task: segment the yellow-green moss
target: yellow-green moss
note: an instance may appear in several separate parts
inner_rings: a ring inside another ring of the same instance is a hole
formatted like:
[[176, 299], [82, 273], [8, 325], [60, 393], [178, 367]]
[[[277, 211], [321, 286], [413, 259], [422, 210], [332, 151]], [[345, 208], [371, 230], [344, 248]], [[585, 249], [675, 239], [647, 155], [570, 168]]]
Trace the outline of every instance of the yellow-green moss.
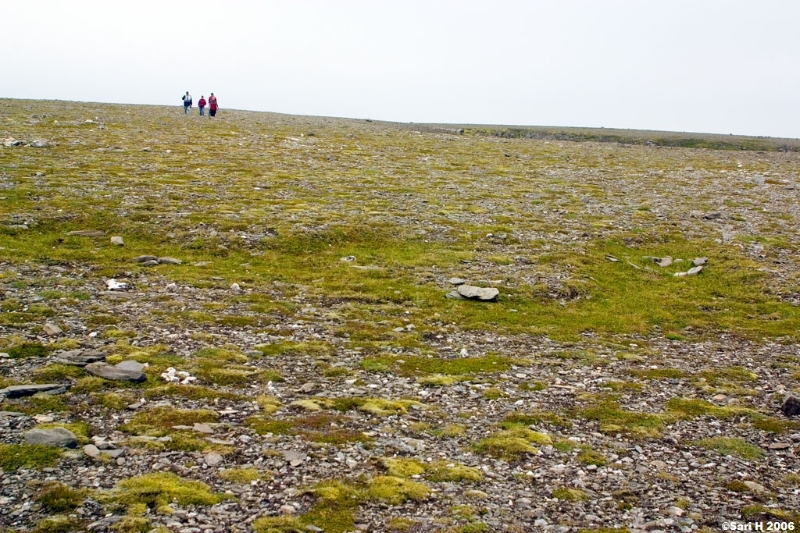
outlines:
[[365, 493], [367, 499], [395, 505], [401, 504], [409, 500], [413, 500], [417, 501], [426, 499], [430, 493], [430, 489], [422, 483], [408, 480], [392, 476], [378, 476], [369, 480]]
[[160, 512], [169, 512], [169, 504], [174, 502], [181, 506], [192, 505], [212, 505], [221, 501], [224, 497], [212, 493], [207, 484], [197, 481], [183, 479], [173, 473], [159, 472], [135, 477], [119, 481], [108, 497], [111, 501], [128, 506], [138, 504], [145, 504], [150, 508]]
[[746, 460], [757, 460], [764, 456], [764, 451], [760, 448], [750, 444], [742, 439], [727, 437], [711, 437], [713, 438], [702, 439], [694, 443], [698, 446], [716, 451], [724, 455], [734, 455]]

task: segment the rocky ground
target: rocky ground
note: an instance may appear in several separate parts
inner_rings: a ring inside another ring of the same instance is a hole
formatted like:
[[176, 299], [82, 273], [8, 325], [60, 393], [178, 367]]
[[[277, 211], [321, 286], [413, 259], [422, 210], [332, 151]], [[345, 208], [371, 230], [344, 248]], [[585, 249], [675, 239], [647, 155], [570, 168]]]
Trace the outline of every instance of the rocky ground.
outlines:
[[[414, 531], [719, 531], [724, 523], [772, 522], [797, 525], [800, 502], [800, 422], [780, 410], [785, 397], [799, 391], [797, 179], [800, 157], [794, 152], [723, 151], [489, 137], [380, 123], [223, 111], [214, 124], [172, 109], [1, 100], [0, 105], [0, 195], [2, 202], [0, 361], [0, 461], [0, 528], [5, 531]], [[499, 292], [485, 302], [446, 298], [463, 281]], [[697, 276], [679, 276], [702, 254], [709, 260]], [[651, 290], [658, 296], [635, 308], [633, 293]], [[57, 454], [51, 458], [36, 441], [55, 437]], [[373, 227], [390, 228], [372, 241], [360, 234]], [[590, 307], [604, 297], [611, 304], [602, 311]], [[24, 390], [30, 383], [52, 385], [45, 390]], [[54, 486], [66, 494], [54, 504]]]

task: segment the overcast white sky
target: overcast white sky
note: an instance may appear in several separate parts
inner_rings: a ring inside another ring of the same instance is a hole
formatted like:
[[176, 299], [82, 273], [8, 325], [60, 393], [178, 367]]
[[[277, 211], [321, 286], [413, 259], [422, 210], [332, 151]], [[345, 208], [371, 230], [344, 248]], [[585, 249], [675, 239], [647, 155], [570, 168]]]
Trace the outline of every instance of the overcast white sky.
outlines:
[[706, 132], [800, 138], [800, 3], [796, 0], [492, 0], [372, 0], [218, 1], [0, 0], [0, 97], [179, 105], [181, 95], [189, 89], [196, 100], [214, 91], [222, 109], [229, 108], [411, 122], [575, 126]]

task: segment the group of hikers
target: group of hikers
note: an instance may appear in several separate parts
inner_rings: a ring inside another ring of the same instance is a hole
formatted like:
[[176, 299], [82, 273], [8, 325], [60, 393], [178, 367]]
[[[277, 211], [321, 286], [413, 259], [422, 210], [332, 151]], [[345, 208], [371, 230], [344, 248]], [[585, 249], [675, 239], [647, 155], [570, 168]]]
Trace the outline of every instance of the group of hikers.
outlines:
[[[205, 108], [208, 103], [209, 109], [209, 117], [215, 117], [218, 109], [217, 99], [213, 92], [212, 91], [207, 102], [203, 94], [198, 102], [199, 112], [201, 116], [205, 116]], [[182, 98], [185, 114], [189, 114], [193, 103], [192, 98], [188, 90]]]

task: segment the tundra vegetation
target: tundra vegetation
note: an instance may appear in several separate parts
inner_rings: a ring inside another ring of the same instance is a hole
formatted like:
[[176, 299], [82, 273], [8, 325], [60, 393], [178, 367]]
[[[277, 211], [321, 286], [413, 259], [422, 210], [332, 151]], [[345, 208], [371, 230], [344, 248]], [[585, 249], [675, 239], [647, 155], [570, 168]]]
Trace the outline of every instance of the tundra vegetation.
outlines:
[[[47, 383], [63, 387], [30, 395], [0, 395], [0, 532], [142, 531], [329, 532], [367, 531], [456, 532], [509, 531], [621, 531], [659, 528], [717, 530], [720, 520], [797, 520], [800, 422], [780, 412], [784, 396], [800, 392], [799, 140], [631, 131], [401, 124], [226, 110], [214, 118], [185, 115], [177, 108], [3, 99], [0, 107], [0, 388]], [[74, 361], [91, 356], [113, 365], [142, 365], [142, 380], [111, 380]], [[31, 429], [74, 433], [79, 448], [65, 449], [28, 442]], [[499, 290], [496, 302], [448, 297], [460, 281]]]

